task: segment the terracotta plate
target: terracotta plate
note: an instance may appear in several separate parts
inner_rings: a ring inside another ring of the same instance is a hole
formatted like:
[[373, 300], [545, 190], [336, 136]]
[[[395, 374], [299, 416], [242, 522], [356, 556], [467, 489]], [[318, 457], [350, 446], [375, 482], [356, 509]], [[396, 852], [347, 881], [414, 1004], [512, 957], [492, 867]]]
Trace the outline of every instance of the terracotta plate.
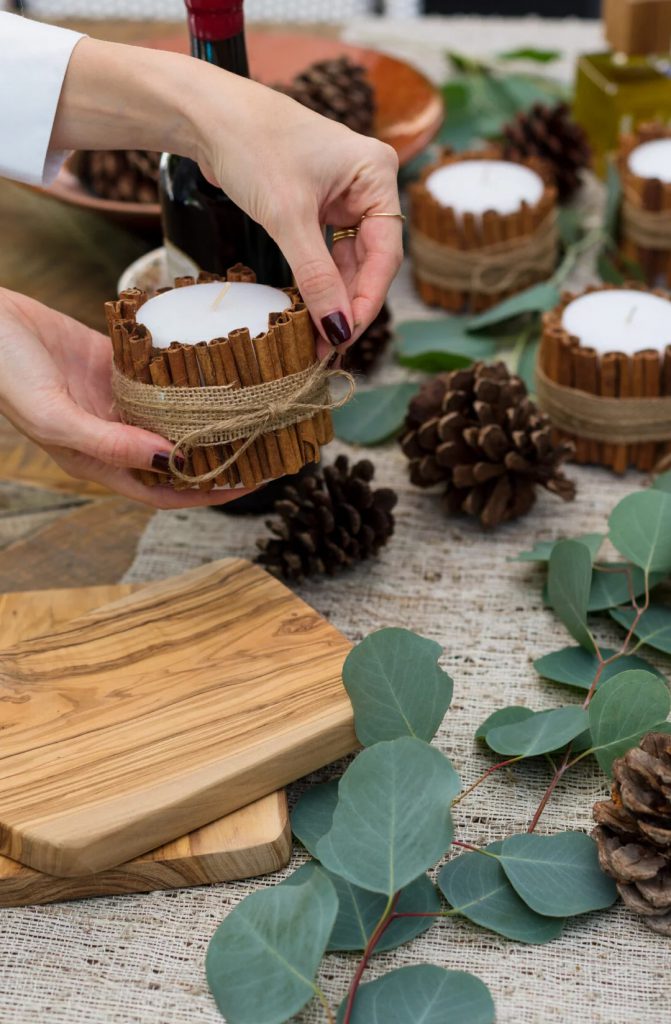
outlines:
[[[439, 92], [422, 73], [407, 63], [377, 51], [351, 46], [329, 38], [298, 33], [254, 32], [247, 32], [250, 65], [253, 78], [269, 84], [286, 82], [312, 62], [344, 55], [367, 68], [377, 97], [376, 136], [396, 149], [401, 164], [408, 162], [430, 142], [442, 122], [443, 104]], [[159, 204], [132, 203], [97, 198], [85, 189], [73, 171], [72, 159], [47, 191], [61, 201], [95, 210], [134, 227], [155, 227], [159, 219]], [[182, 52], [189, 50], [185, 32], [154, 40], [152, 45], [158, 48]]]

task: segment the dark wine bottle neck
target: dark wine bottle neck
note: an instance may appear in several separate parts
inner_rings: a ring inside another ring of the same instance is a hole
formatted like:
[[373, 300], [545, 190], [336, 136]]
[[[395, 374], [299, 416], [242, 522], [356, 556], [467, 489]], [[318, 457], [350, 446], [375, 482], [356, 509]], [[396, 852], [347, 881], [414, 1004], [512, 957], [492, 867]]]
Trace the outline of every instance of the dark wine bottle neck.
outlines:
[[244, 77], [249, 77], [249, 70], [244, 33], [242, 31], [229, 38], [217, 40], [202, 39], [195, 36], [191, 36], [191, 51], [193, 56], [207, 61], [219, 67]]

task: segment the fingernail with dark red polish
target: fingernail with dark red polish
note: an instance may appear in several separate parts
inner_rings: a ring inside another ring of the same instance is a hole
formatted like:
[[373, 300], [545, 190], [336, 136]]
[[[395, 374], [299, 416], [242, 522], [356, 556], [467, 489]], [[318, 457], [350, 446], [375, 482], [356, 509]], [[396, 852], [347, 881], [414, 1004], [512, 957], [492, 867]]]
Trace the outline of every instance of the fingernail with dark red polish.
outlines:
[[349, 340], [351, 336], [351, 330], [343, 313], [339, 311], [335, 311], [322, 318], [321, 323], [327, 338], [332, 345], [337, 346], [343, 344]]
[[[154, 454], [152, 461], [152, 469], [158, 472], [170, 473], [170, 452], [162, 451]], [[174, 460], [175, 467], [181, 472], [184, 469], [185, 463], [183, 456], [175, 455]]]

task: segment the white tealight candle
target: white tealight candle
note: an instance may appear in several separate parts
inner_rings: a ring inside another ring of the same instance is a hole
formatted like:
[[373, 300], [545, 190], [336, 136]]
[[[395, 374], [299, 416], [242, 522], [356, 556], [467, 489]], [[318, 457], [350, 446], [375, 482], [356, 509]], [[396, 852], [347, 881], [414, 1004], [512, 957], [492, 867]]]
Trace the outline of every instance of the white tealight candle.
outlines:
[[562, 325], [568, 333], [578, 338], [582, 346], [594, 348], [598, 353], [617, 351], [630, 355], [647, 348], [662, 349], [671, 342], [671, 301], [649, 293], [628, 289], [615, 289], [589, 293], [574, 300], [565, 308], [562, 318]]
[[145, 325], [151, 333], [153, 345], [158, 348], [168, 348], [173, 341], [193, 343], [226, 336], [233, 330], [247, 326], [252, 337], [267, 330], [269, 313], [284, 311], [292, 305], [287, 295], [280, 290], [269, 286], [242, 282], [212, 282], [177, 288], [153, 297], [140, 307], [136, 316], [137, 323]]
[[671, 138], [665, 138], [641, 144], [632, 150], [628, 158], [628, 167], [632, 174], [645, 178], [654, 178], [666, 183], [671, 183]]
[[452, 208], [457, 215], [468, 213], [479, 215], [491, 210], [504, 215], [518, 211], [523, 202], [533, 206], [541, 199], [544, 189], [544, 182], [536, 172], [524, 166], [507, 161], [482, 159], [484, 160], [466, 160], [442, 166], [431, 173], [425, 181], [425, 186], [432, 196], [443, 206]]

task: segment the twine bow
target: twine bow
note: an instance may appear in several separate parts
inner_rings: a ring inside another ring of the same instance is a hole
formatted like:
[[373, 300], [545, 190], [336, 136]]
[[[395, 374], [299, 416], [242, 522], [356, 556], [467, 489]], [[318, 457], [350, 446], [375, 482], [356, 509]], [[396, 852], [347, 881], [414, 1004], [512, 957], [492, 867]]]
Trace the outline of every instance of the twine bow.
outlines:
[[[187, 388], [181, 387], [160, 387], [131, 380], [115, 369], [113, 373], [112, 388], [122, 421], [166, 436], [173, 444], [169, 459], [172, 475], [185, 483], [198, 484], [214, 479], [237, 461], [242, 453], [264, 434], [301, 422], [321, 410], [331, 410], [343, 407], [353, 397], [355, 382], [351, 374], [341, 369], [328, 369], [332, 355], [302, 371], [261, 384], [242, 388], [226, 385]], [[196, 447], [209, 447], [243, 440], [228, 458], [209, 472], [194, 476], [186, 474], [175, 465], [177, 450], [188, 451]], [[346, 393], [335, 401], [330, 397], [329, 382], [336, 377], [346, 381]]]

